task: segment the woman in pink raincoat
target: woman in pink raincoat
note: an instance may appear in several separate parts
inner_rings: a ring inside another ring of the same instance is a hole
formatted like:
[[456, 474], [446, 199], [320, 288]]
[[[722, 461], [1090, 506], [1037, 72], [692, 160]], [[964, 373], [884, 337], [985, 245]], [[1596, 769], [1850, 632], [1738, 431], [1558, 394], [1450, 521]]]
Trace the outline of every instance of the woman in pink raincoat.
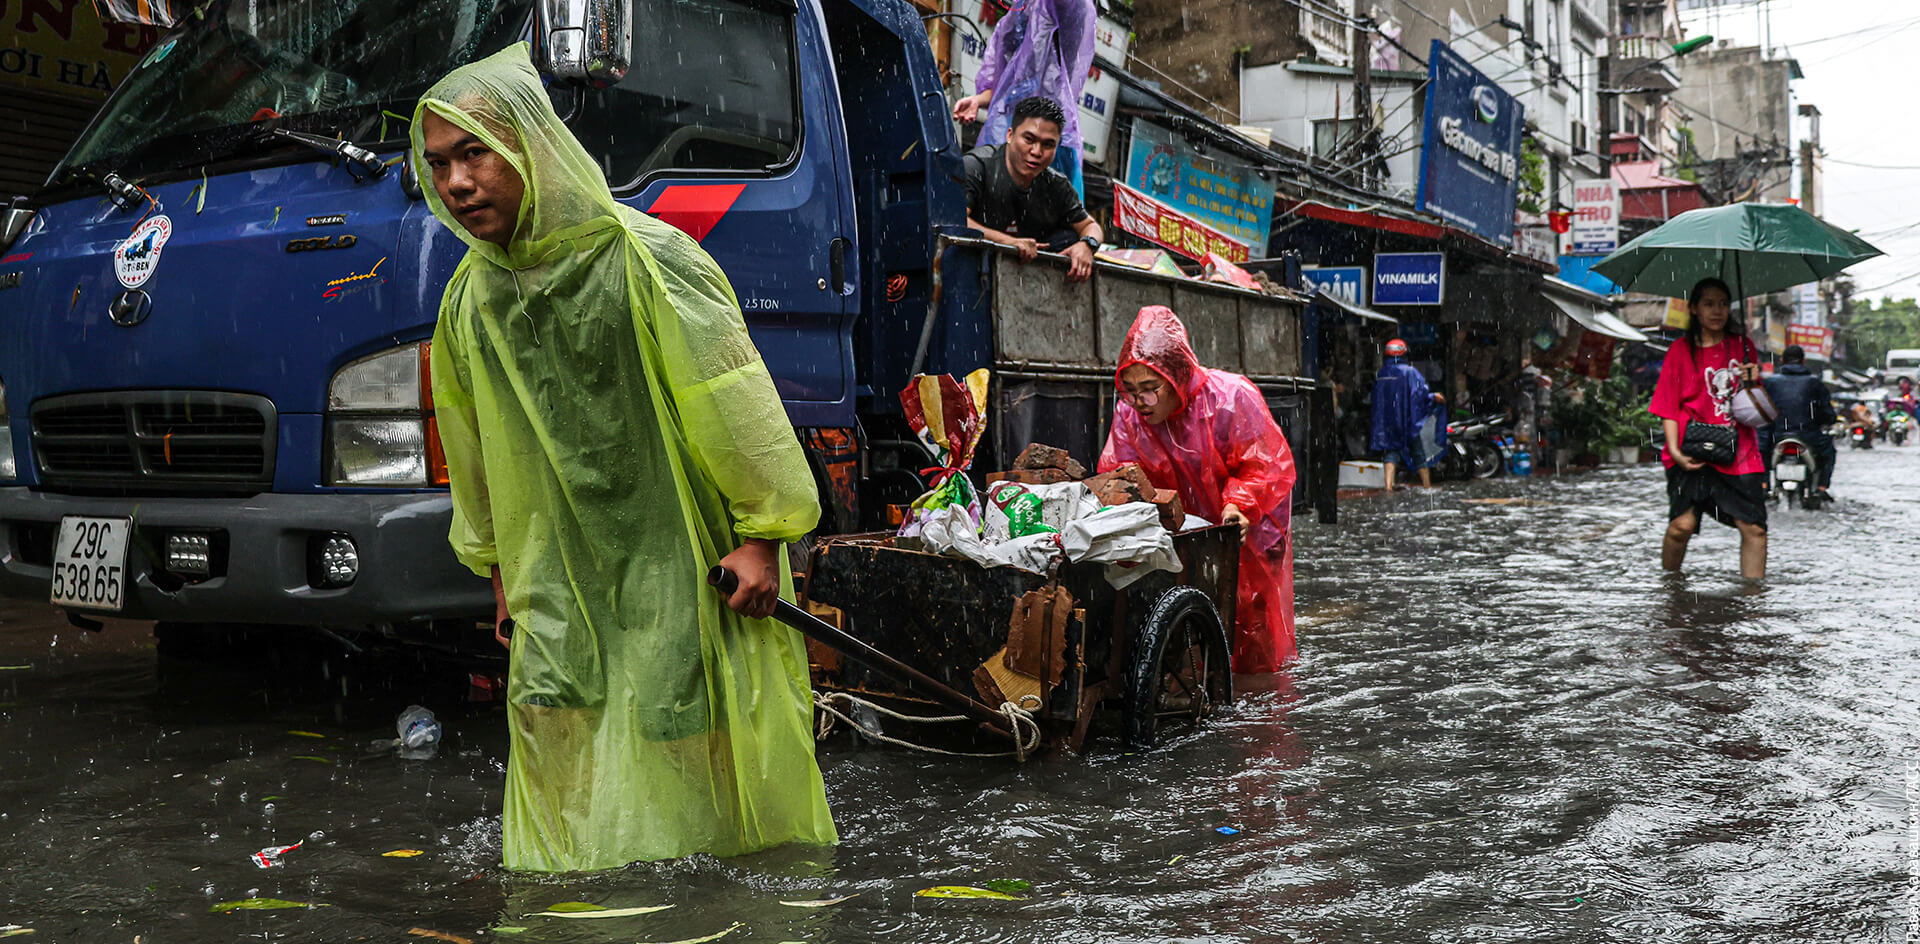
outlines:
[[1291, 515], [1291, 495], [1297, 472], [1289, 445], [1256, 387], [1244, 376], [1199, 365], [1181, 320], [1166, 306], [1142, 308], [1123, 345], [1116, 378], [1120, 398], [1098, 470], [1108, 472], [1127, 462], [1138, 463], [1157, 487], [1175, 489], [1188, 512], [1214, 522], [1238, 524], [1242, 531], [1236, 625], [1233, 632], [1232, 668], [1239, 673], [1271, 673], [1294, 657]]

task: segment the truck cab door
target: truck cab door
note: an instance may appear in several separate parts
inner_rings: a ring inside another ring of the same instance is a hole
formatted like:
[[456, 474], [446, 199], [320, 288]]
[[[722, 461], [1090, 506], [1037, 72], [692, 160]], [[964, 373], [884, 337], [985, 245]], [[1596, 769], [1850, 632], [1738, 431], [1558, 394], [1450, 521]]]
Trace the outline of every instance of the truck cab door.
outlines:
[[603, 169], [617, 198], [689, 233], [719, 263], [737, 293], [747, 324], [796, 426], [853, 426], [854, 396], [850, 332], [858, 255], [851, 251], [851, 183], [837, 101], [825, 62], [824, 41], [816, 10], [784, 0], [634, 0], [634, 50], [629, 75], [610, 89], [582, 92], [569, 124]]

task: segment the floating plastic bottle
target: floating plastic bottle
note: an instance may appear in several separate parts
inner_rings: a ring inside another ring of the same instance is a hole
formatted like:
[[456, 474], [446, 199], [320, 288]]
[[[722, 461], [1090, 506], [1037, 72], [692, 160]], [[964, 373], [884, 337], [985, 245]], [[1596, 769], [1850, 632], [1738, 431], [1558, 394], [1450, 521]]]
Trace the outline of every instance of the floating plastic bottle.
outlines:
[[419, 705], [411, 705], [400, 714], [395, 724], [398, 735], [397, 752], [402, 759], [427, 759], [435, 756], [442, 737], [442, 729], [433, 712]]

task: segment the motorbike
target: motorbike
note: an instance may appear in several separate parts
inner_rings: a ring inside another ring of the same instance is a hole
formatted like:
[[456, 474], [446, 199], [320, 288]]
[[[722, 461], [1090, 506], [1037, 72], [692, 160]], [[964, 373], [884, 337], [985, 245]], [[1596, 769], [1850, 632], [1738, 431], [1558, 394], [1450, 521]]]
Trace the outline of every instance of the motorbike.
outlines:
[[1870, 424], [1858, 421], [1849, 423], [1847, 433], [1850, 447], [1854, 449], [1872, 449], [1875, 435], [1875, 430]]
[[1497, 412], [1471, 416], [1448, 424], [1448, 442], [1441, 466], [1443, 475], [1456, 478], [1486, 478], [1506, 473], [1511, 455], [1505, 444], [1511, 435], [1504, 427], [1505, 413]]
[[1892, 410], [1886, 415], [1884, 436], [1885, 440], [1894, 446], [1902, 446], [1911, 433], [1913, 419], [1903, 410]]
[[1784, 436], [1774, 444], [1771, 458], [1769, 478], [1769, 497], [1789, 504], [1797, 499], [1804, 510], [1817, 509], [1824, 497], [1818, 490], [1819, 472], [1818, 461], [1807, 441], [1797, 436]]

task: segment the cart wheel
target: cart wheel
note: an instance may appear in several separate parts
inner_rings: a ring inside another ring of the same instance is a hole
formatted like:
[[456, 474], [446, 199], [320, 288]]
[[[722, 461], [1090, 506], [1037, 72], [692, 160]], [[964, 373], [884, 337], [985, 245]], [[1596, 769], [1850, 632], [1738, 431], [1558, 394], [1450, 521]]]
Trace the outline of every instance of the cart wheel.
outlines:
[[1198, 722], [1232, 701], [1232, 680], [1229, 646], [1217, 609], [1205, 593], [1192, 586], [1176, 586], [1159, 598], [1146, 618], [1132, 652], [1125, 716], [1125, 739], [1129, 750], [1147, 750], [1154, 746], [1158, 730], [1164, 723], [1181, 719]]

